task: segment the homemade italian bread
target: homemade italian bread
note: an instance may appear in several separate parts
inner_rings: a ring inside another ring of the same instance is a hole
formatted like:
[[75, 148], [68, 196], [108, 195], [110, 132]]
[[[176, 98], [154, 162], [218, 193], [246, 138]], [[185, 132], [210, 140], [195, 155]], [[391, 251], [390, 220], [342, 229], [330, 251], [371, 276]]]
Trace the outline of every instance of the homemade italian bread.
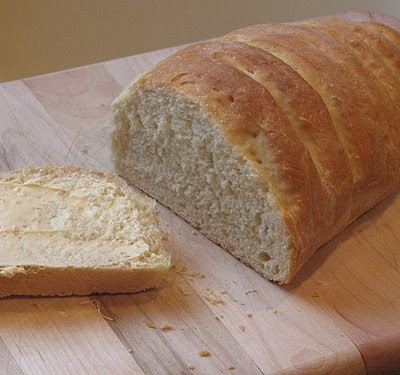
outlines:
[[123, 177], [170, 208], [214, 241], [267, 278], [283, 283], [289, 282], [300, 268], [315, 251], [363, 213], [375, 205], [399, 184], [400, 174], [400, 34], [387, 26], [374, 23], [350, 23], [333, 19], [294, 24], [258, 25], [235, 31], [219, 39], [190, 46], [169, 57], [136, 79], [113, 103], [114, 119], [113, 149], [117, 171]]
[[0, 296], [19, 295], [83, 295], [93, 293], [107, 293], [134, 292], [158, 286], [166, 275], [170, 264], [170, 258], [163, 250], [162, 235], [157, 226], [157, 217], [155, 211], [155, 201], [132, 190], [121, 178], [71, 167], [46, 167], [40, 168], [22, 169], [6, 173], [0, 174]]

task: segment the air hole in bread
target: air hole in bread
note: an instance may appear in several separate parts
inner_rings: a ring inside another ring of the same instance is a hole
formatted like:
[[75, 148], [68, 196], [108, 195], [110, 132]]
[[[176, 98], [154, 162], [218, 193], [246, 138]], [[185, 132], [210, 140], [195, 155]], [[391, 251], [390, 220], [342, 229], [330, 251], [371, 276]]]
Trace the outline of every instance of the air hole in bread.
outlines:
[[254, 132], [250, 131], [249, 134], [252, 138], [257, 138], [258, 134], [258, 132]]
[[258, 259], [262, 262], [266, 262], [270, 260], [271, 258], [269, 254], [267, 252], [263, 251], [258, 254]]

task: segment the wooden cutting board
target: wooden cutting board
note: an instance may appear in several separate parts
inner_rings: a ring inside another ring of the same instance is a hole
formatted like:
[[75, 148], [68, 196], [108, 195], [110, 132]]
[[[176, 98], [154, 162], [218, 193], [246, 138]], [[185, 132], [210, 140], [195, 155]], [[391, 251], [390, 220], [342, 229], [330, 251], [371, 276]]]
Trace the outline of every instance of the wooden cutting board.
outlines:
[[[162, 289], [131, 295], [55, 298], [10, 298], [0, 300], [0, 374], [304, 374], [387, 372], [400, 373], [400, 195], [396, 191], [377, 207], [366, 214], [318, 252], [289, 286], [281, 287], [264, 279], [204, 237], [165, 208], [159, 206], [161, 225], [168, 234], [168, 249], [180, 260], [173, 280]], [[58, 165], [69, 164], [112, 172], [109, 147], [110, 125], [110, 102], [137, 74], [178, 48], [163, 50], [0, 85], [0, 170], [49, 163]], [[400, 29], [400, 25], [396, 20], [371, 14], [352, 13], [340, 16], [356, 20], [375, 19], [391, 23]], [[200, 351], [208, 351], [210, 356], [200, 356]]]

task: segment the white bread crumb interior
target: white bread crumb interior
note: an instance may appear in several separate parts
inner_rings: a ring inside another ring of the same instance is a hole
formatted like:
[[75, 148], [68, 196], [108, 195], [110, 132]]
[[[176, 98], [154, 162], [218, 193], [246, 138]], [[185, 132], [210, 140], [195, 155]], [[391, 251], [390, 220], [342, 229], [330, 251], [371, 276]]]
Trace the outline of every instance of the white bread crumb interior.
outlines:
[[[122, 176], [165, 205], [171, 208], [207, 236], [220, 244], [238, 258], [251, 266], [266, 277], [273, 280], [283, 280], [289, 272], [288, 238], [281, 218], [275, 206], [274, 198], [255, 172], [251, 163], [239, 154], [226, 142], [211, 118], [200, 107], [173, 90], [161, 87], [155, 87], [143, 90], [139, 87], [133, 87], [124, 92], [114, 104], [115, 121], [117, 128], [114, 134], [113, 147], [117, 169]], [[131, 139], [135, 146], [128, 144]]]

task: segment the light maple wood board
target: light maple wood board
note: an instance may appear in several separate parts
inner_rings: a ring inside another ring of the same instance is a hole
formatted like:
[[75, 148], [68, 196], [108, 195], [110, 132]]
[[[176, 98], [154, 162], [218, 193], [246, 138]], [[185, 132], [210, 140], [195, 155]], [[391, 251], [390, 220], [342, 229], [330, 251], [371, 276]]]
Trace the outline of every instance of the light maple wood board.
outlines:
[[[187, 265], [187, 270], [179, 273], [165, 288], [132, 295], [59, 298], [10, 298], [0, 300], [0, 374], [291, 374], [352, 374], [400, 371], [400, 196], [396, 191], [377, 207], [366, 214], [318, 252], [308, 263], [289, 286], [281, 287], [264, 279], [204, 237], [165, 208], [159, 206], [161, 226], [169, 234], [168, 249]], [[0, 85], [0, 170], [4, 171], [20, 167], [49, 163], [58, 165], [69, 164], [112, 172], [109, 144], [111, 128], [109, 124], [110, 102], [136, 75], [176, 49], [172, 48], [76, 69]], [[353, 13], [349, 18], [375, 18], [399, 26], [396, 20], [376, 15]], [[100, 312], [90, 302], [95, 299], [100, 302]], [[204, 357], [198, 354], [205, 349], [212, 355]], [[167, 322], [171, 329], [161, 329]]]

